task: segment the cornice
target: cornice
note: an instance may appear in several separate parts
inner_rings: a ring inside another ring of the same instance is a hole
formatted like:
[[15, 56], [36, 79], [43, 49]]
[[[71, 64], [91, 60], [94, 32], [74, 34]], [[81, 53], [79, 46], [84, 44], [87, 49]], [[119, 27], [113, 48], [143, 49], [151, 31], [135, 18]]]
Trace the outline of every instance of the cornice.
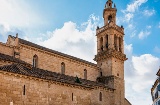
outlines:
[[109, 25], [111, 24], [107, 25], [106, 25], [96, 30], [96, 35], [97, 35], [109, 29], [114, 29], [121, 33], [123, 36], [124, 34], [124, 29], [120, 27], [119, 26], [114, 24], [115, 25]]
[[98, 62], [98, 61], [105, 60], [105, 59], [113, 57], [119, 59], [123, 61], [127, 60], [129, 58], [126, 58], [126, 55], [118, 51], [114, 50], [109, 50], [101, 52], [96, 55], [95, 56], [94, 60]]

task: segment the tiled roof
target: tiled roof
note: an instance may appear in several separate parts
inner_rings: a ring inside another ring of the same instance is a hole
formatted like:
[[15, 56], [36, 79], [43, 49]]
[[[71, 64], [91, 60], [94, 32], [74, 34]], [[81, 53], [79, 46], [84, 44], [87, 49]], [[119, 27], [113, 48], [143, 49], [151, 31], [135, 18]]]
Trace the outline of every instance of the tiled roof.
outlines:
[[19, 43], [27, 45], [33, 47], [46, 51], [56, 54], [69, 58], [80, 61], [81, 62], [83, 62], [89, 64], [93, 66], [96, 66], [96, 64], [92, 63], [82, 59], [69, 55], [63, 53], [53, 50], [50, 49], [36, 44], [25, 40], [20, 38], [19, 39]]
[[21, 60], [16, 58], [13, 56], [8, 55], [0, 53], [0, 60], [3, 60], [17, 63], [26, 64], [27, 64], [27, 63]]
[[78, 86], [82, 86], [83, 87], [92, 89], [97, 86], [100, 87], [102, 87], [108, 89], [115, 90], [110, 88], [104, 84], [88, 80], [82, 79], [79, 78], [79, 79], [81, 83], [76, 83], [75, 80], [76, 82], [76, 77], [64, 75], [65, 74], [60, 74], [58, 73], [45, 70], [37, 68], [30, 68], [20, 64], [11, 64], [13, 65], [8, 65], [2, 66], [0, 67], [0, 71], [2, 71], [14, 73], [22, 75], [34, 77], [47, 80], [58, 82], [74, 85]]

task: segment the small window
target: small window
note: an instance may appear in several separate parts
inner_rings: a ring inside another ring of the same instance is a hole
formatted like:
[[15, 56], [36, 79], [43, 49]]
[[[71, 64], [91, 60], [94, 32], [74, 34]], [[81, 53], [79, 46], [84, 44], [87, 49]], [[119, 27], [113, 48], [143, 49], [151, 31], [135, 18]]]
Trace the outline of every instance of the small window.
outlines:
[[84, 79], [87, 79], [87, 71], [88, 70], [84, 69]]
[[65, 74], [65, 63], [63, 61], [61, 64], [61, 74]]
[[38, 64], [38, 56], [35, 54], [33, 57], [33, 67], [37, 68]]
[[119, 73], [117, 73], [117, 76], [119, 76]]
[[102, 101], [102, 93], [100, 91], [99, 96], [99, 101]]

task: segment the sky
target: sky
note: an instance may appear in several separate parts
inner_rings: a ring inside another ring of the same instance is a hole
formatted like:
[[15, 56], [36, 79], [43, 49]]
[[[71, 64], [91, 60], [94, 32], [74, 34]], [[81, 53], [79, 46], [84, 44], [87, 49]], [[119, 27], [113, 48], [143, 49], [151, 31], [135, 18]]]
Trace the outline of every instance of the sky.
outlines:
[[[4, 43], [6, 42], [8, 35], [13, 35], [15, 36], [17, 32], [20, 38], [36, 43], [49, 48], [55, 50], [78, 57], [82, 59], [94, 62], [93, 59], [96, 54], [96, 26], [102, 27], [104, 25], [102, 16], [104, 7], [107, 0], [0, 0], [0, 41]], [[112, 0], [116, 4], [117, 10], [117, 25], [123, 25], [125, 32], [124, 40], [125, 46], [125, 53], [128, 59], [125, 63], [125, 80], [126, 98], [134, 105], [151, 105], [152, 103], [150, 92], [150, 90], [156, 79], [156, 72], [158, 71], [160, 64], [160, 7], [160, 0]]]

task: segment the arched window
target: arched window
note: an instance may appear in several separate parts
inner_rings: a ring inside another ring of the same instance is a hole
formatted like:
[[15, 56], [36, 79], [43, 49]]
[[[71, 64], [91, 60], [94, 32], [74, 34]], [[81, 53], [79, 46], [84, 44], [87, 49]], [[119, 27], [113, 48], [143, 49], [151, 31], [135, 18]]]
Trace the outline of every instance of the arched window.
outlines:
[[38, 66], [38, 56], [35, 54], [33, 57], [33, 67], [37, 68]]
[[107, 50], [109, 46], [108, 39], [108, 35], [106, 35], [106, 46]]
[[100, 91], [99, 96], [99, 101], [102, 101], [102, 93]]
[[65, 74], [65, 63], [63, 61], [61, 64], [61, 74]]
[[87, 71], [88, 70], [84, 69], [84, 79], [87, 79]]
[[100, 43], [101, 51], [103, 51], [103, 38], [101, 36]]

